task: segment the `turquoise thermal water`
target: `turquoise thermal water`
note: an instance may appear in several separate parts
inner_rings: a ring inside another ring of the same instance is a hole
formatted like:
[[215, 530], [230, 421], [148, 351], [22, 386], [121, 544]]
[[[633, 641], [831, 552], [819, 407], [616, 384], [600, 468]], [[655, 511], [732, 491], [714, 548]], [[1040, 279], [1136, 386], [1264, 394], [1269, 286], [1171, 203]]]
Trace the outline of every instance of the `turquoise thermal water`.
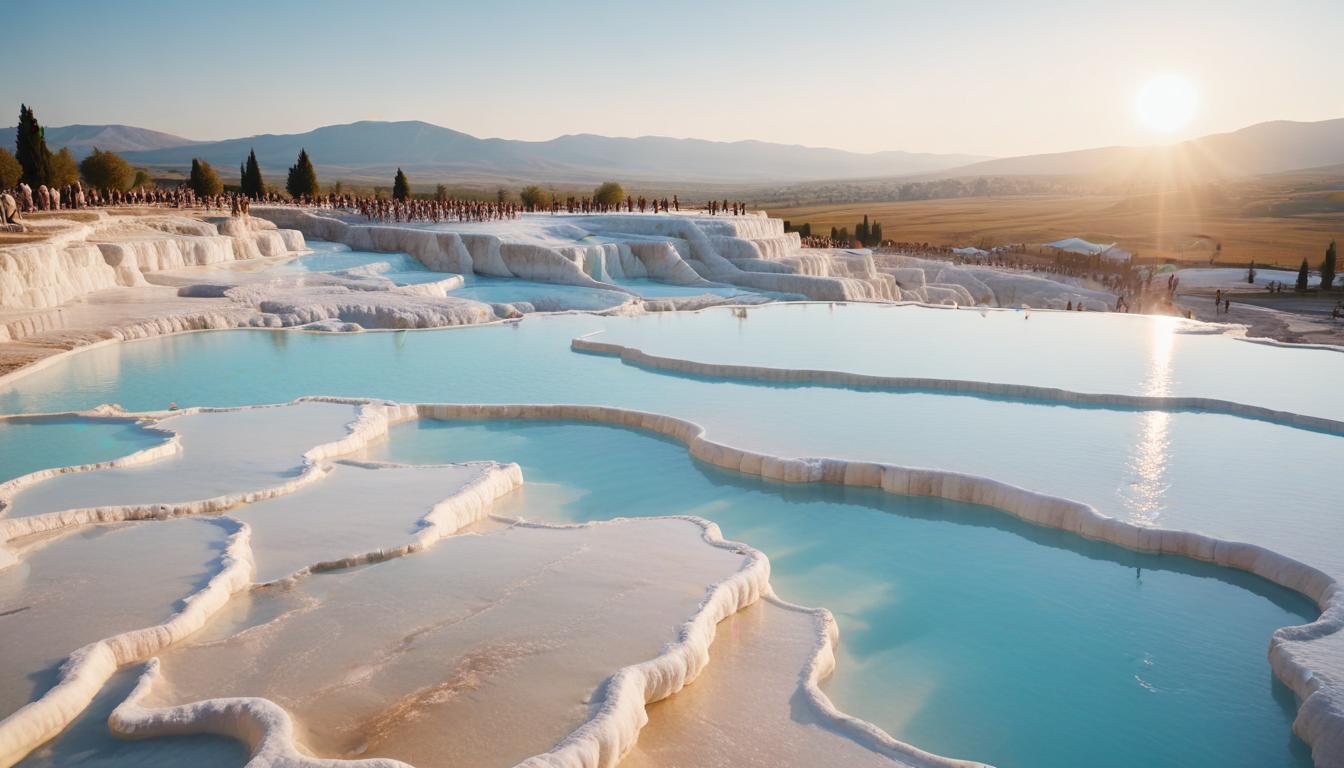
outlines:
[[46, 418], [17, 418], [0, 420], [0, 483], [41, 469], [101, 462], [131, 454], [166, 440], [165, 433], [147, 429], [131, 420], [86, 419], [62, 416]]
[[[1336, 436], [1228, 416], [1195, 412], [1065, 407], [1051, 402], [714, 380], [642, 370], [611, 358], [572, 353], [569, 339], [596, 330], [634, 327], [626, 317], [558, 316], [479, 328], [337, 336], [260, 330], [193, 334], [91, 349], [16, 380], [0, 390], [0, 411], [71, 410], [113, 401], [133, 410], [161, 409], [168, 403], [221, 405], [278, 402], [313, 394], [385, 397], [406, 402], [503, 402], [594, 403], [665, 413], [703, 423], [714, 440], [784, 455], [818, 455], [883, 461], [974, 473], [1085, 502], [1117, 517], [1261, 544], [1339, 577], [1344, 576], [1344, 525], [1331, 495], [1318, 493], [1320, 467], [1344, 462], [1344, 440]], [[644, 473], [626, 502], [592, 510], [594, 517], [667, 511], [665, 501], [692, 508], [773, 556], [781, 595], [800, 602], [830, 607], [842, 617], [843, 656], [832, 690], [841, 704], [932, 750], [943, 751], [941, 729], [962, 728], [948, 753], [1002, 763], [1025, 718], [1035, 700], [1090, 714], [1075, 730], [1052, 726], [1047, 737], [1064, 743], [1059, 754], [1104, 741], [1111, 727], [1197, 757], [1220, 739], [1237, 740], [1244, 728], [1156, 722], [1130, 728], [1127, 698], [1099, 699], [1093, 689], [1132, 681], [1152, 696], [1182, 699], [1232, 677], [1284, 711], [1261, 732], [1276, 739], [1272, 758], [1246, 748], [1247, 760], [1208, 764], [1281, 764], [1287, 761], [1292, 700], [1273, 684], [1264, 656], [1270, 630], [1312, 616], [1309, 604], [1270, 599], [1277, 591], [1251, 577], [1171, 558], [1152, 558], [1023, 525], [1017, 537], [1002, 532], [1017, 525], [1000, 513], [979, 510], [986, 524], [957, 522], [968, 507], [925, 500], [864, 500], [864, 490], [765, 487], [771, 501], [819, 492], [831, 549], [845, 553], [796, 577], [789, 561], [817, 548], [821, 529], [791, 529], [777, 512], [755, 524], [702, 493], [703, 504]], [[1183, 370], [1185, 354], [1223, 354], [1225, 370], [1239, 370], [1242, 348], [1295, 366], [1308, 351], [1272, 349], [1224, 338], [1173, 335], [1168, 370]], [[954, 666], [939, 648], [953, 639], [920, 645], [926, 634], [940, 636], [931, 615], [970, 638], [979, 637], [1019, 656], [968, 655]], [[1189, 646], [1220, 649], [1210, 664], [1252, 659], [1256, 671], [1183, 667], [1168, 652], [1189, 638]], [[1084, 654], [1070, 691], [1046, 696], [1035, 687], [1052, 678], [1056, 655]], [[885, 535], [863, 526], [891, 518], [956, 529], [940, 543], [923, 529]], [[1254, 594], [1280, 613], [1272, 616], [1196, 589], [1241, 584], [1227, 593]], [[595, 448], [571, 447], [560, 477], [596, 470]], [[1160, 606], [1167, 610], [1133, 646], [1112, 646], [1131, 634], [1129, 625]], [[1114, 392], [1136, 385], [1127, 366], [1110, 369], [1079, 352], [1084, 368], [1116, 371]], [[1023, 549], [1010, 557], [966, 553], [992, 532], [989, 551], [1010, 540]], [[1124, 579], [1081, 574], [1065, 553], [1081, 563], [1108, 562]], [[910, 563], [939, 576], [926, 586], [889, 570]], [[1035, 384], [1026, 370], [1007, 365], [992, 380]], [[1046, 620], [1031, 611], [1060, 604], [1076, 585], [1075, 604]], [[1116, 356], [1152, 354], [1152, 348], [1118, 339]], [[807, 360], [827, 360], [827, 343], [809, 336]], [[866, 685], [882, 669], [902, 677], [897, 687]], [[708, 354], [724, 344], [711, 329], [695, 331]], [[1299, 411], [1321, 415], [1321, 400], [1304, 389]], [[1132, 318], [1112, 317], [1101, 338], [1120, 335]], [[1227, 345], [1206, 353], [1184, 343], [1200, 338]], [[1258, 377], [1257, 398], [1287, 379]], [[1090, 678], [1124, 668], [1132, 673], [1122, 681]], [[1165, 651], [1152, 658], [1122, 654], [1137, 647]], [[1147, 597], [1176, 575], [1183, 586]], [[1085, 607], [1081, 590], [1089, 584], [1100, 590]], [[1184, 611], [1199, 620], [1173, 624], [1170, 615]], [[1252, 698], [1232, 697], [1223, 707], [1247, 706]], [[1024, 351], [1037, 336], [1013, 335]], [[1025, 590], [1012, 599], [1001, 591], [1017, 584]], [[858, 308], [809, 305], [841, 314]], [[643, 462], [650, 449], [638, 448], [629, 457]], [[1004, 662], [1008, 670], [985, 668], [991, 658]], [[979, 701], [990, 680], [1003, 684]], [[757, 482], [720, 472], [738, 484]], [[943, 588], [954, 574], [961, 589]], [[667, 446], [686, 461], [684, 446]], [[731, 501], [727, 484], [713, 487]], [[893, 709], [896, 693], [908, 707]], [[1191, 379], [1195, 391], [1212, 384]]]
[[241, 331], [182, 335], [87, 350], [19, 379], [0, 392], [0, 409], [11, 412], [73, 410], [112, 401], [132, 410], [158, 409], [175, 400], [182, 405], [233, 405], [282, 402], [306, 395], [380, 396], [404, 402], [593, 403], [657, 412], [686, 418], [706, 426], [711, 439], [786, 456], [829, 456], [945, 469], [981, 475], [1090, 504], [1119, 518], [1258, 543], [1344, 578], [1344, 520], [1332, 495], [1319, 493], [1319, 467], [1344, 463], [1344, 438], [1219, 414], [1060, 406], [1052, 403], [922, 393], [788, 386], [676, 376], [627, 366], [617, 359], [572, 353], [569, 340], [615, 319], [579, 315], [526, 319], [520, 323], [427, 332], [371, 333], [341, 336], [289, 332]]
[[[1146, 395], [1207, 397], [1344, 420], [1344, 398], [1338, 397], [1337, 382], [1344, 380], [1344, 354], [1336, 349], [1288, 348], [1251, 342], [1171, 317], [1013, 310], [969, 310], [872, 304], [777, 303], [748, 309], [746, 318], [735, 317], [728, 307], [692, 312], [647, 314], [610, 322], [596, 340], [634, 347], [654, 355], [714, 363], [846, 371], [877, 376], [987, 381], [1095, 392]], [[1269, 371], [1275, 372], [1271, 386], [1264, 380]]]
[[536, 519], [580, 522], [622, 516], [695, 514], [717, 521], [726, 537], [751, 543], [772, 558], [772, 582], [783, 599], [831, 608], [841, 624], [837, 675], [825, 686], [838, 705], [927, 750], [1006, 766], [1220, 766], [1311, 765], [1307, 747], [1292, 736], [1293, 694], [1274, 680], [1264, 654], [1269, 635], [1280, 626], [1305, 623], [1317, 615], [1309, 600], [1247, 574], [1170, 556], [1144, 555], [1029, 525], [989, 508], [930, 499], [899, 497], [868, 489], [771, 483], [695, 462], [682, 444], [628, 429], [558, 422], [429, 422], [396, 427], [376, 458], [421, 463], [490, 459], [520, 462], [528, 485], [496, 511]]
[[310, 241], [306, 244], [313, 252], [298, 257], [292, 261], [286, 262], [276, 269], [323, 273], [348, 272], [358, 275], [383, 277], [398, 285], [407, 285], [434, 282], [448, 278], [451, 274], [429, 271], [418, 260], [406, 253], [382, 253], [355, 251], [343, 245], [321, 241]]
[[630, 302], [633, 298], [628, 294], [613, 290], [583, 286], [562, 285], [507, 278], [499, 278], [483, 276], [470, 276], [463, 287], [453, 290], [450, 296], [488, 303], [508, 303], [525, 302], [533, 304], [538, 311], [555, 311], [565, 309], [574, 309], [586, 311], [602, 311]]

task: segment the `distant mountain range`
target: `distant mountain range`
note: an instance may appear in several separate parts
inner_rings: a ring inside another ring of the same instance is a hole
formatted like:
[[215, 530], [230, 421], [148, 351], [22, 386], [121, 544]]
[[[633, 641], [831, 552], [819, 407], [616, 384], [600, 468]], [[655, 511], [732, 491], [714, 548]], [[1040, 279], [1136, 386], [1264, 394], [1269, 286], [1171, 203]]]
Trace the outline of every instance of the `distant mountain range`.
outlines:
[[1276, 121], [1257, 124], [1230, 133], [1214, 134], [1171, 145], [1152, 147], [1112, 147], [988, 160], [933, 174], [940, 177], [1006, 176], [1080, 176], [1113, 178], [1167, 176], [1195, 179], [1204, 179], [1269, 174], [1334, 165], [1344, 163], [1344, 118], [1315, 122]]
[[207, 160], [229, 178], [252, 149], [268, 178], [281, 177], [303, 147], [310, 153], [321, 177], [360, 180], [390, 178], [396, 167], [404, 168], [414, 181], [588, 183], [605, 180], [746, 185], [902, 177], [929, 179], [985, 176], [1072, 176], [1116, 179], [1164, 177], [1182, 181], [1277, 173], [1344, 164], [1344, 118], [1310, 123], [1277, 121], [1161, 147], [1113, 147], [995, 159], [955, 154], [927, 154], [896, 151], [865, 153], [754, 141], [723, 142], [660, 137], [616, 138], [588, 134], [568, 135], [545, 141], [486, 139], [420, 121], [381, 122], [367, 121], [323, 127], [301, 134], [267, 135], [202, 143], [164, 133], [123, 125], [72, 125], [45, 129], [49, 147], [69, 146], [79, 157], [96, 147], [116, 151], [136, 165], [185, 171], [194, 156]]
[[[78, 159], [92, 153], [94, 148], [121, 153], [169, 148], [200, 143], [166, 133], [125, 125], [111, 124], [107, 125], [74, 125], [45, 128], [45, 138], [53, 152], [67, 146]], [[12, 152], [14, 143], [13, 135], [17, 128], [10, 128], [10, 141], [4, 143]]]
[[274, 175], [291, 165], [302, 147], [311, 155], [320, 175], [390, 176], [399, 166], [413, 176], [517, 179], [553, 182], [587, 182], [606, 179], [727, 182], [742, 183], [927, 173], [985, 159], [979, 156], [922, 154], [895, 151], [866, 154], [753, 141], [725, 142], [657, 137], [615, 138], [584, 134], [537, 142], [502, 139], [484, 139], [420, 121], [385, 122], [365, 121], [319, 128], [302, 134], [264, 135], [208, 143], [176, 144], [124, 153], [132, 163], [157, 166], [186, 166], [196, 156], [229, 173], [254, 149], [264, 172]]

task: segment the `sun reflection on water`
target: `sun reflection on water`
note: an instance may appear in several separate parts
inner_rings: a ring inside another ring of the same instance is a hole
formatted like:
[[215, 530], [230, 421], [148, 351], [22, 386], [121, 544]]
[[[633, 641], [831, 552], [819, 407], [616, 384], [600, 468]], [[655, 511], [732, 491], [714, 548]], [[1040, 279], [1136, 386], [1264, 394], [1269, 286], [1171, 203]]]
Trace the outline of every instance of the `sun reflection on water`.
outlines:
[[[1165, 507], [1165, 497], [1169, 484], [1166, 477], [1170, 440], [1168, 435], [1171, 414], [1164, 410], [1149, 410], [1141, 416], [1139, 433], [1128, 462], [1129, 481], [1121, 494], [1130, 510], [1132, 522], [1148, 525], [1157, 524]], [[1152, 331], [1148, 372], [1143, 384], [1144, 394], [1150, 396], [1165, 396], [1169, 394], [1171, 383], [1171, 363], [1174, 344], [1176, 323], [1174, 318], [1154, 318], [1151, 325]]]

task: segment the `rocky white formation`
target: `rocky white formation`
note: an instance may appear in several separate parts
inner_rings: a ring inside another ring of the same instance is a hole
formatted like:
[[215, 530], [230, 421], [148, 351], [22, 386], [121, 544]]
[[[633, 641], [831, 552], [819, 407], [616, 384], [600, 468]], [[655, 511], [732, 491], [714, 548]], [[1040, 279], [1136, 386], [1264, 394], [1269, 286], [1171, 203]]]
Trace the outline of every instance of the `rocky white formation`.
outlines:
[[904, 255], [887, 257], [891, 265], [881, 268], [897, 282], [903, 299], [933, 304], [948, 304], [960, 306], [1024, 307], [1048, 309], [1064, 309], [1070, 305], [1092, 311], [1110, 311], [1118, 298], [1112, 292], [1084, 287], [1072, 278], [1056, 279], [1052, 276], [998, 268], [953, 264], [949, 262]]
[[798, 295], [819, 300], [892, 300], [900, 297], [891, 278], [877, 271], [867, 252], [802, 251], [797, 233], [784, 233], [782, 221], [761, 215], [729, 216], [658, 214], [610, 214], [576, 215], [525, 214], [518, 220], [491, 222], [445, 222], [434, 225], [361, 223], [317, 210], [282, 207], [257, 207], [253, 213], [312, 238], [336, 241], [360, 250], [409, 252], [434, 271], [520, 278], [542, 282], [620, 289], [615, 280], [648, 278], [679, 285], [730, 284], [772, 293]]
[[[308, 452], [314, 462], [360, 447], [383, 433], [389, 423], [418, 418], [583, 420], [648, 430], [685, 442], [694, 457], [721, 467], [784, 482], [820, 482], [873, 487], [892, 493], [934, 496], [995, 507], [1030, 521], [1135, 549], [1175, 554], [1246, 570], [1312, 597], [1324, 611], [1317, 622], [1276, 632], [1269, 656], [1276, 673], [1303, 698], [1296, 728], [1313, 746], [1318, 765], [1333, 765], [1339, 754], [1340, 715], [1331, 670], [1338, 668], [1344, 605], [1337, 582], [1324, 573], [1255, 545], [1225, 541], [1194, 533], [1145, 527], [1106, 517], [1087, 505], [964, 474], [875, 463], [815, 458], [787, 458], [733, 447], [707, 439], [699, 425], [681, 419], [602, 406], [368, 404], [348, 437]], [[704, 670], [719, 621], [769, 595], [767, 561], [742, 545], [723, 543], [724, 547], [749, 554], [746, 566], [714, 586], [678, 639], [653, 660], [624, 667], [609, 679], [587, 720], [546, 753], [524, 763], [539, 766], [607, 766], [629, 751], [647, 721], [646, 704], [673, 694]], [[163, 650], [238, 589], [238, 562], [255, 569], [256, 533], [239, 520], [220, 574], [194, 599], [166, 627], [97, 643], [73, 657], [54, 692], [0, 723], [0, 755], [20, 755], [82, 709], [114, 669]], [[263, 764], [290, 765], [327, 764], [304, 756], [294, 745], [290, 715], [272, 702], [252, 697], [213, 699], [161, 709], [148, 700], [160, 670], [154, 666], [112, 724], [127, 736], [208, 732], [227, 734], [251, 744]], [[791, 695], [807, 707], [806, 716], [877, 755], [904, 765], [966, 765], [927, 754], [837, 710], [817, 685], [833, 666], [834, 624], [824, 612], [814, 612], [812, 651]], [[506, 466], [494, 465], [498, 482], [480, 486], [462, 504], [431, 510], [415, 538], [423, 546], [383, 547], [299, 568], [294, 578], [329, 567], [367, 563], [415, 552], [485, 515], [491, 499], [517, 485]], [[314, 468], [292, 482], [300, 485], [333, 477], [327, 468]], [[391, 465], [350, 465], [370, 472], [401, 471]], [[705, 540], [715, 543], [717, 530], [701, 520]]]
[[280, 231], [267, 221], [252, 218], [222, 219], [213, 223], [183, 216], [113, 217], [99, 211], [100, 218], [93, 224], [77, 224], [43, 242], [0, 248], [0, 307], [7, 310], [52, 308], [101, 289], [144, 285], [146, 272], [222, 263], [235, 260], [284, 255], [304, 247], [302, 235], [294, 231]]

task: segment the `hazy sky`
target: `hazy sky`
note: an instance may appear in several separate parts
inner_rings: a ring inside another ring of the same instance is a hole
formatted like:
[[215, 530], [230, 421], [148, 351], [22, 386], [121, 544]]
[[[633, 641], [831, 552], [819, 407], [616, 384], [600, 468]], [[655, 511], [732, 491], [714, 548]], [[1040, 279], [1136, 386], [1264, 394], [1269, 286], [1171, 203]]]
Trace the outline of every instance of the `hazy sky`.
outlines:
[[[123, 122], [204, 140], [296, 131], [362, 119], [421, 119], [484, 137], [544, 139], [568, 133], [755, 139], [866, 151], [885, 149], [1007, 155], [1115, 144], [1151, 143], [1228, 130], [1271, 119], [1317, 120], [1344, 116], [1344, 0], [1018, 2], [659, 1], [617, 2], [314, 2], [62, 2], [5, 3], [5, 70], [0, 105], [13, 125], [20, 101], [33, 105], [44, 124]], [[1199, 90], [1199, 107], [1193, 122], [1175, 134], [1155, 134], [1138, 123], [1133, 102], [1144, 82], [1161, 73], [1181, 73]]]

